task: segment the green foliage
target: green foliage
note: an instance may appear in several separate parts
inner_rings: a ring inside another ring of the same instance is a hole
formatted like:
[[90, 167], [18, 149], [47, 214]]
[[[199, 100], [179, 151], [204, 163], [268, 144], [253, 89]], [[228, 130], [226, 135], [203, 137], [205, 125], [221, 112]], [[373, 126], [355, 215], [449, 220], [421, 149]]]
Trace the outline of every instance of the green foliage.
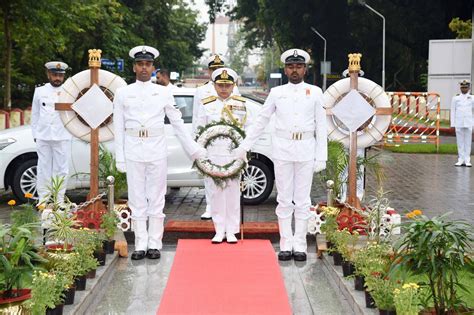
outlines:
[[[33, 205], [28, 203], [29, 204], [26, 204], [20, 205], [20, 210], [16, 210], [11, 213], [11, 219], [12, 229], [14, 230], [20, 226], [30, 223], [34, 223], [36, 227], [36, 225], [39, 221], [38, 213], [36, 209], [35, 209]], [[31, 232], [35, 234], [38, 233], [39, 229], [33, 229]]]
[[28, 223], [17, 227], [14, 230], [9, 224], [4, 224], [0, 226], [0, 290], [4, 290], [4, 297], [13, 297], [12, 289], [20, 289], [24, 287], [22, 281], [31, 278], [32, 271], [38, 268], [34, 265], [45, 261], [44, 258], [37, 254], [37, 248], [34, 243], [34, 235], [31, 231], [40, 227], [38, 223]]
[[52, 209], [55, 212], [62, 209], [70, 208], [71, 204], [66, 196], [64, 196], [64, 200], [60, 200], [59, 197], [60, 192], [63, 188], [65, 184], [65, 177], [61, 176], [55, 176], [51, 178], [51, 183], [47, 187], [48, 192], [44, 199], [38, 202], [48, 208]]
[[353, 260], [356, 270], [356, 274], [364, 277], [375, 276], [379, 277], [387, 274], [391, 264], [390, 253], [391, 249], [390, 245], [386, 244], [378, 244], [375, 242], [368, 242], [367, 246], [357, 250], [354, 256]]
[[77, 228], [80, 223], [65, 211], [54, 211], [50, 213], [53, 216], [50, 228], [48, 230], [48, 236], [52, 239], [63, 244], [64, 248], [67, 249], [69, 245], [73, 244], [75, 237]]
[[327, 241], [333, 242], [334, 240], [334, 235], [338, 229], [338, 227], [337, 218], [340, 212], [340, 209], [336, 207], [331, 207], [323, 206], [321, 209], [324, 215], [324, 222], [321, 226], [321, 230], [325, 235]]
[[394, 295], [394, 301], [396, 313], [400, 315], [418, 315], [421, 308], [420, 291], [420, 287], [415, 283], [406, 283], [400, 288], [396, 288], [393, 293]]
[[123, 194], [127, 192], [128, 187], [126, 173], [119, 172], [116, 167], [116, 161], [113, 153], [109, 151], [101, 145], [99, 147], [99, 180], [105, 183], [108, 176], [113, 176], [115, 180], [114, 183], [114, 201], [119, 200]]
[[394, 246], [396, 253], [396, 263], [392, 268], [394, 272], [404, 267], [415, 275], [426, 275], [430, 292], [437, 314], [447, 314], [447, 310], [457, 309], [462, 302], [459, 297], [459, 290], [467, 290], [459, 281], [459, 272], [464, 271], [472, 271], [474, 267], [472, 258], [468, 255], [472, 249], [471, 244], [474, 240], [472, 233], [472, 226], [461, 220], [453, 221], [447, 220], [449, 213], [431, 218], [421, 215], [414, 215], [414, 210], [409, 217], [413, 219], [403, 225], [404, 233]]
[[456, 38], [459, 39], [471, 39], [472, 29], [472, 23], [471, 19], [465, 21], [460, 19], [459, 17], [455, 17], [457, 18], [453, 18], [449, 24], [449, 29], [454, 33], [456, 33]]
[[393, 152], [398, 153], [409, 153], [432, 154], [450, 154], [457, 155], [457, 145], [453, 143], [452, 144], [448, 143], [449, 144], [440, 144], [438, 153], [435, 144], [403, 144], [399, 146], [387, 146], [383, 149]]
[[336, 249], [343, 257], [347, 261], [352, 261], [354, 256], [357, 242], [359, 238], [359, 233], [356, 231], [350, 232], [346, 229], [342, 230], [336, 230], [332, 235], [331, 240], [334, 244]]
[[342, 175], [344, 171], [348, 164], [348, 157], [343, 145], [341, 142], [329, 140], [328, 143], [328, 157], [326, 165], [326, 169], [319, 173], [318, 176], [324, 186], [327, 180], [331, 180], [334, 182], [333, 191], [333, 195], [335, 198], [339, 198], [344, 180], [342, 179]]
[[105, 236], [108, 240], [112, 239], [117, 229], [117, 225], [121, 222], [120, 221], [116, 212], [114, 211], [107, 211], [102, 215], [101, 219], [102, 221], [100, 225], [100, 228], [104, 230]]
[[33, 278], [31, 292], [32, 297], [27, 303], [33, 314], [45, 314], [46, 308], [55, 308], [55, 306], [61, 304], [64, 298], [64, 290], [68, 288], [71, 283], [70, 279], [63, 273], [57, 271], [53, 272], [47, 272], [37, 271], [33, 274]]
[[376, 306], [381, 310], [395, 310], [394, 294], [393, 293], [396, 288], [400, 287], [400, 285], [389, 279], [375, 276], [370, 276], [365, 278], [365, 282], [367, 289], [370, 293], [375, 302]]

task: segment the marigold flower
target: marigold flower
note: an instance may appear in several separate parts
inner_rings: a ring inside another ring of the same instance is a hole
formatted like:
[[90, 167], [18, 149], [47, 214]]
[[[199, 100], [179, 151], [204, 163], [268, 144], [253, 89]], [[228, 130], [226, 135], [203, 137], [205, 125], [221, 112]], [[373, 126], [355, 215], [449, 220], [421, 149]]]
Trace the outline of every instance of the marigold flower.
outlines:
[[406, 216], [408, 219], [412, 219], [415, 215], [411, 212], [410, 212], [406, 214]]
[[24, 196], [25, 198], [29, 199], [33, 198], [33, 194], [29, 193], [25, 193]]
[[8, 201], [7, 205], [8, 204], [10, 206], [15, 206], [16, 205], [16, 201], [12, 199], [13, 200]]
[[43, 204], [38, 204], [37, 207], [38, 211], [39, 209], [40, 211], [45, 209], [45, 205]]
[[421, 210], [417, 209], [416, 209], [412, 211], [413, 215], [416, 216], [422, 215], [423, 213]]

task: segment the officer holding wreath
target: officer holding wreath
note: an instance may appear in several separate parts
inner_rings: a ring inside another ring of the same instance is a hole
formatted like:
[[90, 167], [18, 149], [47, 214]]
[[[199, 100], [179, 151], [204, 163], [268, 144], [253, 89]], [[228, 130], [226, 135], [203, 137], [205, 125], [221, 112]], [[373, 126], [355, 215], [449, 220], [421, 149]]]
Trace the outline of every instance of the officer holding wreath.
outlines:
[[[279, 260], [288, 260], [305, 261], [307, 248], [306, 236], [311, 203], [310, 194], [314, 172], [319, 172], [326, 168], [327, 152], [327, 136], [326, 115], [323, 106], [323, 97], [322, 90], [318, 87], [305, 83], [304, 78], [310, 58], [308, 53], [300, 49], [291, 49], [284, 52], [281, 56], [281, 60], [285, 65], [284, 71], [289, 80], [287, 84], [272, 88], [254, 125], [250, 128], [244, 141], [235, 151], [235, 156], [244, 157], [268, 124], [273, 115], [275, 119], [275, 130], [272, 136], [272, 157], [274, 164], [276, 189], [278, 193], [276, 213], [278, 218], [280, 237], [280, 251], [278, 255]], [[295, 229], [293, 234], [292, 225], [293, 214], [295, 219]]]
[[[244, 98], [233, 94], [233, 90], [237, 79], [237, 73], [231, 69], [226, 67], [215, 70], [212, 74], [212, 79], [216, 94], [202, 99], [196, 121], [197, 127], [204, 127], [209, 124], [223, 120], [242, 129], [248, 126], [249, 117]], [[239, 232], [240, 212], [240, 173], [236, 179], [230, 179], [222, 183], [222, 185], [217, 185], [211, 177], [205, 177], [205, 181], [206, 187], [209, 187], [210, 196], [210, 204], [211, 214], [216, 233], [212, 240], [212, 243], [222, 243], [225, 238], [228, 243], [238, 243], [235, 234]], [[214, 140], [207, 148], [207, 153], [208, 157], [212, 163], [222, 166], [232, 162], [235, 158], [231, 151], [232, 139], [221, 137]]]
[[165, 196], [167, 185], [167, 154], [166, 137], [164, 131], [165, 114], [173, 127], [175, 133], [185, 150], [193, 159], [205, 157], [206, 151], [195, 143], [186, 129], [179, 110], [175, 106], [175, 100], [169, 88], [151, 83], [151, 75], [154, 70], [154, 59], [158, 57], [159, 53], [157, 49], [147, 46], [138, 46], [131, 49], [129, 53], [130, 57], [134, 59], [133, 70], [136, 75], [136, 82], [117, 90], [114, 99], [114, 116], [116, 163], [118, 171], [127, 172], [128, 197], [135, 234], [135, 250], [130, 258], [137, 260], [145, 258], [155, 259], [160, 258], [164, 225], [164, 215]]

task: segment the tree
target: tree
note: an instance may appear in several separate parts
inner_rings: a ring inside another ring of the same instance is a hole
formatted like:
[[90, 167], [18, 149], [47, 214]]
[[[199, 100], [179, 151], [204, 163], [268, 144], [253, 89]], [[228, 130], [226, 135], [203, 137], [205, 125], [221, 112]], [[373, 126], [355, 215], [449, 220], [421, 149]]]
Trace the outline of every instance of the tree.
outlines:
[[461, 20], [457, 17], [452, 19], [448, 26], [449, 26], [449, 28], [452, 32], [456, 33], [456, 38], [461, 39], [469, 39], [471, 38], [472, 30], [472, 22], [470, 19], [466, 21]]

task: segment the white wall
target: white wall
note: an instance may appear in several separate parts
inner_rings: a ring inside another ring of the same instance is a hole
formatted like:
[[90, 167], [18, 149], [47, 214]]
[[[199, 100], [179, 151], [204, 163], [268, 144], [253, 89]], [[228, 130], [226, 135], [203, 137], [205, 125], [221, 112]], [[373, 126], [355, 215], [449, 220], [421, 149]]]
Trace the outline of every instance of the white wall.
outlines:
[[459, 81], [466, 79], [470, 79], [471, 75], [472, 43], [470, 39], [458, 39], [456, 40], [429, 40], [429, 47], [428, 82], [428, 92], [435, 92], [440, 94], [441, 98], [441, 109], [449, 109], [452, 97], [459, 93]]

